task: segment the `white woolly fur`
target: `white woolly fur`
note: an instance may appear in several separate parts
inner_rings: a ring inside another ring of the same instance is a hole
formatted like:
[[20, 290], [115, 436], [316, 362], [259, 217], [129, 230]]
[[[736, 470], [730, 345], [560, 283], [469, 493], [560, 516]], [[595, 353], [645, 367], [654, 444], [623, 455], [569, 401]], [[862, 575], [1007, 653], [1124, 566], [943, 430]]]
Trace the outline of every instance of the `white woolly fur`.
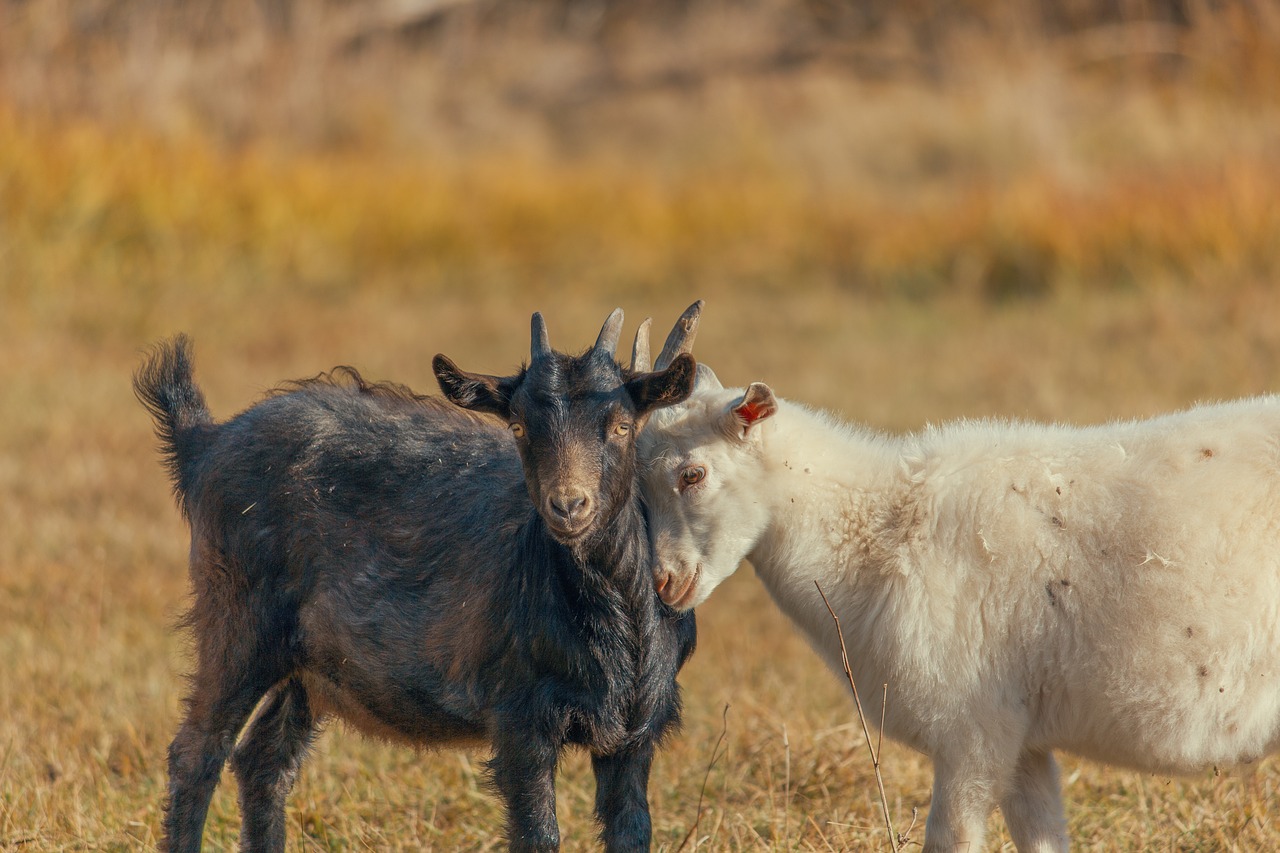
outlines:
[[[1053, 750], [1061, 749], [1107, 763], [1162, 773], [1183, 773], [1258, 759], [1280, 747], [1280, 397], [1267, 397], [1203, 406], [1158, 418], [1083, 428], [998, 421], [963, 421], [896, 438], [856, 429], [798, 404], [774, 399], [767, 386], [724, 390], [713, 379], [683, 405], [657, 414], [641, 436], [645, 481], [664, 597], [682, 607], [697, 605], [747, 558], [774, 599], [843, 679], [836, 628], [813, 583], [819, 581], [840, 618], [854, 679], [866, 695], [889, 685], [885, 733], [931, 756], [936, 771], [924, 851], [981, 850], [988, 816], [999, 806], [1019, 851], [1067, 851], [1068, 845]], [[762, 390], [776, 409], [748, 424], [740, 414], [744, 396]]]

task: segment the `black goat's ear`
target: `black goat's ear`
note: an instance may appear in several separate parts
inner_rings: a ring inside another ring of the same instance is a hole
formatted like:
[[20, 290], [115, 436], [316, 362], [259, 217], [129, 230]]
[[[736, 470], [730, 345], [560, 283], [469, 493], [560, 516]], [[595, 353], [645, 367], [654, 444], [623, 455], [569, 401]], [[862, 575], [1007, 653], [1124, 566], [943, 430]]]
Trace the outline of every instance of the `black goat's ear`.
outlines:
[[665, 370], [638, 375], [626, 383], [626, 389], [640, 416], [655, 409], [675, 405], [687, 399], [694, 389], [697, 367], [695, 359], [689, 353], [680, 353]]
[[503, 418], [510, 418], [510, 397], [519, 384], [521, 377], [500, 377], [463, 371], [443, 354], [437, 354], [433, 360], [433, 370], [444, 394], [451, 402], [465, 409], [495, 414]]

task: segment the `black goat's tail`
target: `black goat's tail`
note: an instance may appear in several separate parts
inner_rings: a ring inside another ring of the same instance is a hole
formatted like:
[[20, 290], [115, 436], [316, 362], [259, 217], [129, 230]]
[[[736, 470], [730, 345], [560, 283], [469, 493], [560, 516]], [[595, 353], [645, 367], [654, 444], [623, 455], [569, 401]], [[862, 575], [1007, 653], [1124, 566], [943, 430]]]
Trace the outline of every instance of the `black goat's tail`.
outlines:
[[153, 416], [164, 460], [183, 511], [187, 512], [187, 497], [195, 472], [195, 466], [210, 435], [214, 422], [203, 394], [194, 382], [191, 355], [191, 342], [185, 335], [179, 334], [155, 347], [133, 376], [134, 394]]

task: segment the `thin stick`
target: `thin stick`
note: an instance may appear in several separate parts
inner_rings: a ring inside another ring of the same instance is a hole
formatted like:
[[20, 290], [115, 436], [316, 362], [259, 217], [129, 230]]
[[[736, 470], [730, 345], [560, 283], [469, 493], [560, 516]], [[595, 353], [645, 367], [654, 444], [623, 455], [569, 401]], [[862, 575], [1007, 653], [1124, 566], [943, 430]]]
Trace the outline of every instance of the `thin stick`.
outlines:
[[[710, 773], [719, 757], [719, 750], [722, 743], [727, 734], [727, 714], [730, 706], [726, 703], [723, 713], [723, 722], [722, 731], [713, 750], [712, 756], [705, 773], [699, 797], [695, 821], [680, 844], [676, 849], [676, 853], [680, 853], [695, 835], [698, 829], [702, 812], [704, 796]], [[695, 841], [695, 851], [698, 843]]]
[[789, 851], [791, 847], [789, 840], [789, 814], [790, 792], [790, 753], [789, 740], [786, 725], [784, 722], [782, 729], [785, 759], [784, 818], [784, 849]]
[[882, 747], [883, 735], [885, 719], [887, 708], [887, 691], [888, 687], [887, 682], [882, 685], [883, 689], [882, 696], [882, 712], [879, 731], [878, 733], [875, 757], [876, 763], [879, 764]]
[[899, 843], [906, 844], [910, 838], [916, 824], [918, 816], [918, 808], [914, 807], [912, 809], [912, 817], [911, 822], [906, 833], [898, 835]]
[[[858, 692], [850, 667], [846, 646], [839, 619], [817, 580], [814, 580], [815, 585], [836, 625], [841, 651], [843, 668], [854, 695], [855, 703], [864, 734], [868, 750], [871, 755], [886, 827], [893, 853], [898, 853], [899, 849], [897, 836], [893, 828], [880, 768], [879, 757], [873, 746]], [[885, 697], [887, 705], [887, 683], [885, 689]]]

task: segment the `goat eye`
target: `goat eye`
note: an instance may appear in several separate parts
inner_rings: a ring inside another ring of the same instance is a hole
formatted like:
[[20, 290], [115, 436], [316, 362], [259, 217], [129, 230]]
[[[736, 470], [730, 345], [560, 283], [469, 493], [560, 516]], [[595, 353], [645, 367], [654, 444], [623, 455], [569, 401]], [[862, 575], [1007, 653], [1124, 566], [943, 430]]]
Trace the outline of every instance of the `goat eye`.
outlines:
[[515, 438], [523, 438], [525, 434], [525, 429], [523, 425], [517, 422], [513, 422], [509, 424], [509, 429]]
[[701, 466], [694, 466], [683, 469], [680, 473], [679, 477], [682, 487], [686, 487], [695, 485], [705, 479], [706, 473], [706, 469]]
[[614, 426], [613, 431], [617, 436], [624, 436], [628, 434], [632, 428], [632, 424], [624, 422]]

